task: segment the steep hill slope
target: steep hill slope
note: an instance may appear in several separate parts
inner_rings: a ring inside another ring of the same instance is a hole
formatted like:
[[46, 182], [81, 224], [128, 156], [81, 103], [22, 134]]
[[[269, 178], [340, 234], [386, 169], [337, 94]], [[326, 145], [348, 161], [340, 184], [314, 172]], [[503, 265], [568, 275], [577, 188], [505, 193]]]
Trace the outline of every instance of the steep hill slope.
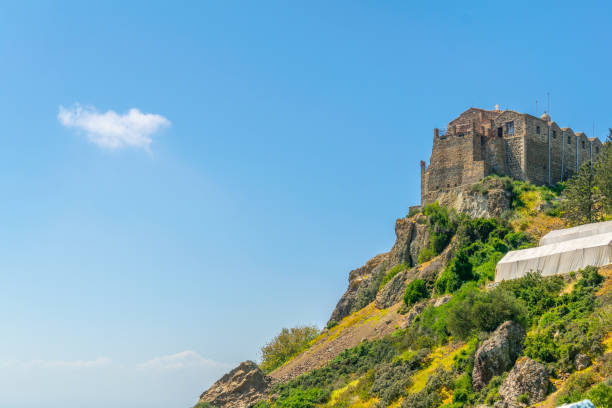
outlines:
[[[450, 203], [464, 212], [458, 213], [438, 205], [429, 206], [395, 222], [396, 242], [390, 251], [375, 257], [349, 274], [349, 285], [332, 314], [328, 326], [301, 352], [267, 375], [251, 364], [245, 375], [241, 370], [226, 377], [201, 396], [200, 407], [249, 407], [259, 400], [257, 407], [438, 407], [489, 406], [493, 407], [552, 406], [586, 396], [599, 404], [612, 404], [612, 268], [588, 269], [563, 277], [543, 278], [536, 274], [495, 287], [491, 283], [496, 263], [508, 250], [533, 245], [542, 234], [563, 224], [556, 212], [557, 191], [492, 176]], [[245, 388], [244, 378], [256, 378], [255, 388]], [[492, 198], [504, 196], [501, 208], [495, 208]], [[474, 218], [470, 215], [486, 215], [490, 218]]]

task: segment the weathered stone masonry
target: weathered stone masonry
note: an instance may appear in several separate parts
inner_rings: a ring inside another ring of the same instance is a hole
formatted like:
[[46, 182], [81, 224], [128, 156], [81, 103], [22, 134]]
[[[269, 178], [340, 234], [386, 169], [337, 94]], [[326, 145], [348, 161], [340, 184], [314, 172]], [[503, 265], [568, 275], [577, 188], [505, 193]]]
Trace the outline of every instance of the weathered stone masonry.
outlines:
[[447, 130], [434, 129], [433, 148], [429, 166], [421, 161], [421, 204], [435, 201], [440, 194], [474, 184], [493, 173], [531, 182], [538, 185], [555, 183], [565, 180], [578, 170], [581, 164], [593, 160], [602, 148], [602, 143], [596, 138], [588, 138], [583, 132], [575, 133], [569, 128], [560, 128], [546, 113], [539, 118], [531, 115], [512, 111], [488, 110], [470, 108], [448, 124]]

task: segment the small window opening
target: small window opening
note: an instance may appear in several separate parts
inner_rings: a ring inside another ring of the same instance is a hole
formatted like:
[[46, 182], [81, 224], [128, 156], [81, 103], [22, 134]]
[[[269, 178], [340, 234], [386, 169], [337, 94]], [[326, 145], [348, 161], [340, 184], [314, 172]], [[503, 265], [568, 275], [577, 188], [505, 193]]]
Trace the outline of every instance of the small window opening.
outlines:
[[506, 125], [506, 134], [510, 135], [514, 135], [514, 123], [512, 122], [507, 122]]
[[556, 130], [553, 130], [552, 134], [554, 139], [555, 137], [556, 139], [557, 134]]
[[567, 138], [567, 144], [571, 144], [571, 136], [568, 135]]
[[582, 149], [585, 149], [585, 143], [583, 140], [582, 143], [581, 141]]
[[540, 126], [536, 126], [536, 134], [540, 134]]

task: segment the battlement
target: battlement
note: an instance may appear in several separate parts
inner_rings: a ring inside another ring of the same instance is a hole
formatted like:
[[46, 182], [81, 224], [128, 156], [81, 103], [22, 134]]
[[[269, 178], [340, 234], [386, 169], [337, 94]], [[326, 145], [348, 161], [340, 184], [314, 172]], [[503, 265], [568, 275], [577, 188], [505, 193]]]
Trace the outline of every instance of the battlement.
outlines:
[[429, 166], [421, 162], [421, 204], [435, 201], [440, 194], [477, 183], [489, 174], [505, 175], [539, 185], [546, 184], [552, 185], [571, 177], [583, 163], [595, 160], [602, 147], [602, 143], [596, 138], [589, 138], [582, 132], [575, 133], [571, 128], [560, 128], [546, 113], [539, 118], [531, 115], [510, 110], [487, 110], [471, 107], [449, 123], [446, 129], [434, 129], [432, 153]]

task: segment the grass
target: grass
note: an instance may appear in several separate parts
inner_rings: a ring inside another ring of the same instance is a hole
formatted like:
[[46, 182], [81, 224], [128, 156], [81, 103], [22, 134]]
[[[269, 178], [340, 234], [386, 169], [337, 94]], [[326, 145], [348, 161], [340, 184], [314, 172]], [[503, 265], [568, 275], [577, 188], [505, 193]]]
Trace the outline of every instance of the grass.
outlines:
[[[310, 342], [305, 352], [308, 353], [314, 345], [323, 346], [336, 339], [346, 330], [360, 325], [377, 322], [387, 314], [388, 309], [376, 309], [374, 302], [373, 302], [362, 309], [352, 313], [344, 318], [339, 322], [328, 330], [323, 332]], [[304, 353], [300, 353], [286, 361], [281, 367], [285, 366]]]
[[450, 369], [457, 355], [469, 346], [465, 343], [461, 343], [457, 344], [451, 344], [439, 347], [432, 352], [428, 358], [430, 361], [429, 365], [424, 369], [416, 373], [412, 378], [413, 382], [412, 386], [408, 390], [409, 393], [415, 393], [420, 391], [425, 388], [427, 381], [430, 376], [438, 367], [442, 367], [446, 370]]

